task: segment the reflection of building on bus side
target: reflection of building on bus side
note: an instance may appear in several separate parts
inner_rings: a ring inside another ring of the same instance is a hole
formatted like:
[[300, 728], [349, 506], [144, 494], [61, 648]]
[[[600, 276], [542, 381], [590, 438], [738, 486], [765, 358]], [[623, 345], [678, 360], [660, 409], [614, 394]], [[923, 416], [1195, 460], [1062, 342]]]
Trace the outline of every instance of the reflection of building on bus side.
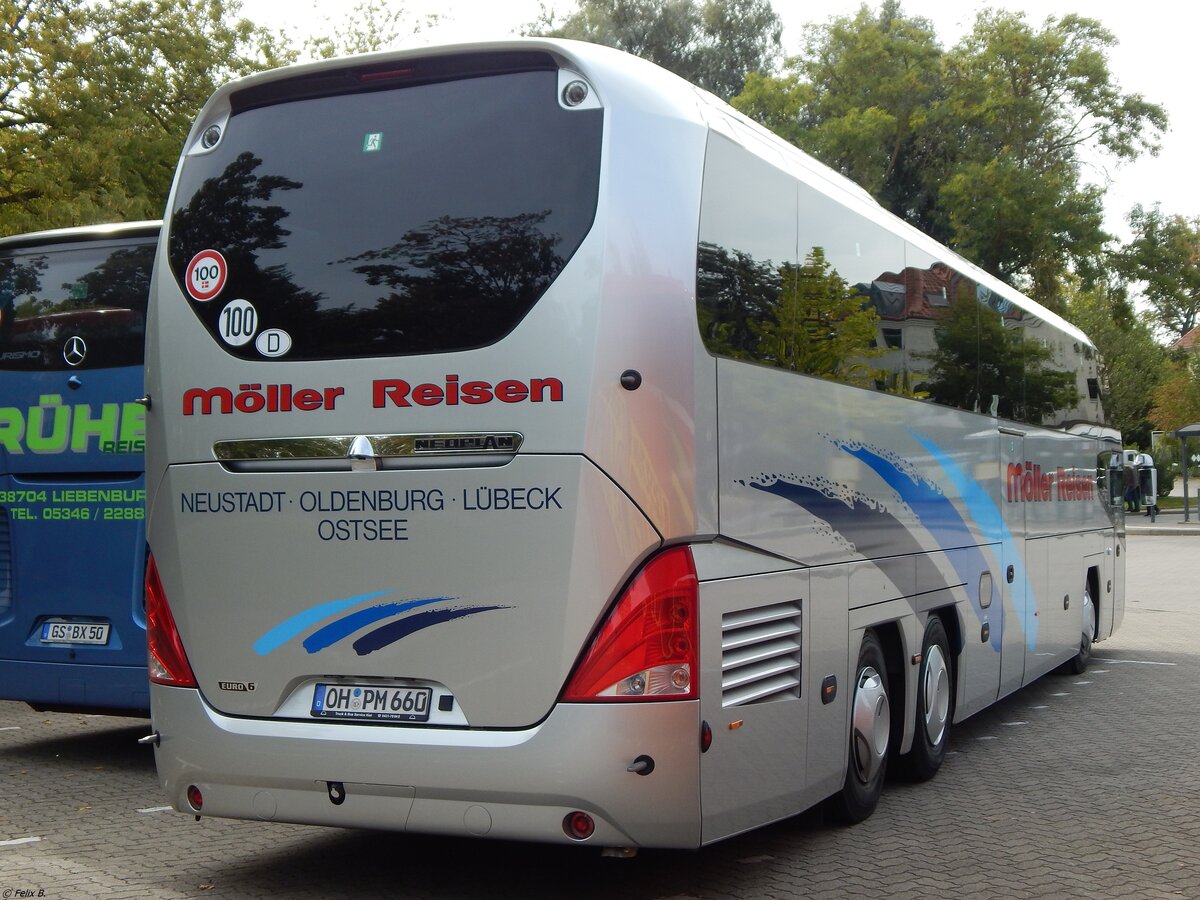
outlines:
[[[1022, 340], [1037, 341], [1047, 352], [1045, 366], [1054, 371], [1073, 374], [1075, 381], [1076, 404], [1056, 408], [1046, 425], [1077, 420], [1103, 422], [1097, 360], [1093, 348], [1046, 326], [1042, 320], [999, 298], [944, 264], [938, 263], [926, 269], [907, 268], [900, 274], [885, 272], [872, 281], [855, 285], [856, 289], [868, 298], [879, 317], [878, 346], [886, 351], [873, 362], [888, 377], [911, 385], [913, 392], [920, 397], [931, 366], [931, 357], [938, 349], [936, 325], [958, 298], [975, 298], [981, 306], [980, 315], [999, 314], [1005, 329], [1019, 331]], [[986, 405], [973, 411], [989, 412]]]

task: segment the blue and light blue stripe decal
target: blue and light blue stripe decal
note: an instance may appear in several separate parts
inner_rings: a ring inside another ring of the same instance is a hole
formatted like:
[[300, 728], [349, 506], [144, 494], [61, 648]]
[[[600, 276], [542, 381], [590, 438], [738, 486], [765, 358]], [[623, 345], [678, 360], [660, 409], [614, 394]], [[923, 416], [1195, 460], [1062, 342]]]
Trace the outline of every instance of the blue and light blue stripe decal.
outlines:
[[1028, 581], [1023, 555], [1018, 550], [1016, 541], [1004, 522], [1004, 515], [990, 495], [946, 453], [927, 437], [913, 433], [913, 437], [927, 450], [950, 479], [961, 497], [968, 511], [988, 539], [999, 541], [1004, 549], [1005, 558], [1014, 568], [1015, 583], [1026, 586], [1026, 590], [1014, 592], [1014, 601], [1017, 620], [1025, 627], [1027, 648], [1032, 650], [1037, 648], [1038, 617], [1028, 615], [1028, 608], [1032, 602], [1036, 608], [1036, 600], [1030, 598], [1031, 587]]
[[[1038, 620], [1026, 613], [1035, 606], [1018, 543], [1005, 524], [1003, 513], [991, 495], [946, 452], [927, 436], [910, 432], [945, 474], [961, 502], [962, 508], [908, 462], [858, 442], [843, 441], [827, 436], [838, 449], [862, 462], [889, 486], [943, 551], [956, 551], [946, 557], [969, 598], [978, 620], [987, 618], [978, 594], [980, 573], [993, 569], [978, 541], [1001, 544], [1005, 560], [1014, 565], [1014, 575], [1026, 589], [1012, 592], [1016, 622], [1005, 623], [1024, 630], [1029, 649], [1036, 649]], [[907, 526], [880, 501], [857, 492], [846, 493], [842, 487], [831, 483], [806, 485], [781, 476], [764, 476], [741, 483], [796, 503], [848, 541], [864, 558], [874, 558], [886, 576], [889, 557], [916, 557], [919, 583], [930, 589], [950, 586]], [[990, 644], [999, 653], [1003, 639], [1003, 628], [992, 628]]]
[[[511, 608], [502, 605], [485, 606], [449, 607], [405, 617], [406, 613], [418, 608], [453, 601], [453, 597], [435, 597], [404, 600], [358, 609], [331, 621], [309, 634], [301, 643], [309, 654], [319, 652], [384, 619], [392, 620], [360, 637], [352, 646], [359, 655], [366, 655], [388, 646], [415, 632], [446, 622], [493, 610]], [[390, 592], [380, 591], [342, 599], [321, 602], [291, 617], [270, 629], [252, 645], [256, 653], [264, 657], [324, 620]]]
[[813, 486], [804, 485], [781, 478], [764, 477], [763, 481], [744, 482], [752, 488], [776, 495], [800, 506], [816, 518], [821, 519], [838, 535], [852, 544], [856, 553], [874, 560], [881, 572], [895, 583], [901, 583], [890, 575], [895, 560], [912, 560], [916, 570], [917, 581], [929, 590], [949, 589], [953, 586], [933, 562], [906, 525], [880, 504], [857, 495], [842, 499]]
[[827, 523], [833, 531], [852, 544], [856, 553], [867, 558], [914, 555], [921, 554], [923, 549], [905, 526], [886, 507], [863, 496], [854, 495], [844, 498], [833, 496], [817, 487], [797, 483], [781, 477], [745, 482], [751, 488], [778, 496], [796, 504], [817, 518]]
[[321, 620], [351, 607], [383, 595], [389, 591], [380, 591], [348, 598], [328, 601], [305, 610], [273, 627], [264, 634], [254, 643], [253, 648], [258, 655], [264, 656], [270, 653]]
[[394, 643], [415, 632], [441, 623], [487, 611], [509, 608], [502, 606], [485, 606], [483, 607], [451, 608], [424, 612], [391, 622], [365, 635], [354, 642], [353, 646], [358, 655], [366, 655]]
[[861, 445], [848, 446], [840, 442], [834, 442], [840, 449], [863, 462], [880, 476], [901, 498], [912, 510], [926, 530], [932, 534], [943, 549], [968, 546], [975, 543], [969, 527], [951, 501], [942, 493], [914, 473], [903, 472], [893, 463]]
[[449, 598], [441, 597], [384, 604], [357, 611], [325, 626], [304, 639], [303, 646], [308, 653], [314, 653], [369, 625], [394, 615], [399, 615], [411, 609], [448, 600]]
[[[850, 446], [835, 442], [842, 450], [859, 459], [879, 475], [912, 510], [922, 525], [944, 550], [957, 549], [949, 558], [960, 581], [964, 584], [977, 617], [981, 622], [984, 618], [978, 582], [980, 573], [990, 568], [983, 553], [978, 547], [968, 524], [950, 499], [916, 474], [902, 471], [891, 462], [862, 446]], [[963, 494], [959, 479], [946, 468], [953, 465], [959, 476], [966, 477], [947, 455], [925, 438], [913, 435], [931, 453]], [[1001, 650], [1002, 628], [993, 628], [990, 641], [995, 650]], [[975, 492], [987, 500], [986, 494], [974, 480], [968, 479]], [[990, 524], [982, 524], [985, 534], [993, 534]]]

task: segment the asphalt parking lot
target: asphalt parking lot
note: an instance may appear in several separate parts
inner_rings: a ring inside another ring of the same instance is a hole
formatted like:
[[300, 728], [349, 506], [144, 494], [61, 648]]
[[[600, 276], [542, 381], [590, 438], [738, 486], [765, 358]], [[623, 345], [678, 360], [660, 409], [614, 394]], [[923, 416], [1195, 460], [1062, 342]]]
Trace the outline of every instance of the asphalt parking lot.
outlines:
[[1191, 534], [1130, 534], [1128, 551], [1127, 615], [1119, 633], [1096, 648], [1093, 664], [1084, 677], [1049, 676], [955, 728], [945, 766], [934, 781], [923, 785], [890, 783], [874, 817], [853, 828], [836, 827], [812, 812], [697, 852], [644, 852], [633, 860], [602, 859], [591, 850], [191, 818], [165, 808], [149, 750], [134, 743], [150, 730], [146, 720], [36, 713], [21, 704], [0, 702], [0, 898], [306, 898], [619, 897], [623, 898], [962, 897], [1200, 897], [1200, 723], [1192, 690], [1200, 670], [1200, 581], [1194, 574], [1200, 547], [1200, 529]]

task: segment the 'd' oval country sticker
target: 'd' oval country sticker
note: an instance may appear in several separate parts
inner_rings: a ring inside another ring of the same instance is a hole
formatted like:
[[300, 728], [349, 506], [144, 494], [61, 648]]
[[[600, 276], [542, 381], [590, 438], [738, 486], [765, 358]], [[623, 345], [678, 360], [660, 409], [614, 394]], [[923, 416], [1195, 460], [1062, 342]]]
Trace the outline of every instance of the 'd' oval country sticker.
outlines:
[[292, 343], [290, 335], [282, 329], [273, 328], [265, 330], [258, 334], [255, 346], [261, 355], [269, 357], [279, 357], [285, 355], [291, 348]]
[[224, 287], [227, 276], [227, 264], [222, 254], [215, 250], [207, 249], [196, 254], [188, 264], [185, 276], [185, 286], [191, 297], [198, 301], [207, 301], [217, 296]]

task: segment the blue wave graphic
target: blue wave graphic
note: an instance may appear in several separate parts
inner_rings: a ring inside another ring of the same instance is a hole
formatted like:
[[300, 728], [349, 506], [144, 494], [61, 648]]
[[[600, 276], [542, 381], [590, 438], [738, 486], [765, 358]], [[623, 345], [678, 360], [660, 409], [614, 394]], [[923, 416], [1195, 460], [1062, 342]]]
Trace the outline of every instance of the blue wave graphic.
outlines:
[[303, 642], [303, 647], [309, 654], [314, 653], [361, 629], [382, 619], [401, 614], [411, 609], [448, 600], [447, 596], [437, 598], [419, 599], [402, 602], [384, 604], [357, 611], [333, 622], [310, 635]]
[[778, 479], [771, 483], [747, 482], [754, 489], [770, 493], [797, 504], [814, 516], [828, 523], [833, 530], [852, 542], [859, 553], [864, 556], [909, 552], [896, 549], [896, 541], [907, 532], [886, 509], [879, 508], [856, 497], [849, 500], [828, 496], [819, 489], [789, 481]]
[[906, 583], [906, 578], [895, 575], [894, 567], [898, 564], [903, 568], [903, 560], [914, 559], [918, 582], [931, 590], [951, 587], [904, 524], [887, 511], [857, 500], [848, 506], [844, 501], [829, 497], [817, 489], [781, 479], [769, 484], [748, 482], [750, 487], [781, 497], [799, 505], [814, 516], [821, 519], [848, 541], [852, 541], [857, 551], [863, 556], [874, 557], [876, 566], [897, 586]]
[[[1004, 522], [1003, 513], [992, 498], [976, 481], [966, 474], [956, 462], [929, 438], [913, 433], [913, 437], [930, 452], [954, 485], [972, 517], [983, 531], [986, 540], [1002, 543], [1005, 559], [1014, 566], [1015, 583], [1025, 585], [1025, 591], [1013, 593], [1017, 624], [1025, 628], [1027, 649], [1035, 651], [1037, 644], [1038, 618], [1028, 613], [1037, 609], [1037, 602], [1028, 579], [1023, 556], [1018, 550], [1016, 541]], [[1006, 620], [1005, 629], [1010, 624]]]
[[[914, 439], [929, 452], [951, 483], [967, 515], [934, 485], [866, 447], [830, 438], [836, 447], [866, 465], [895, 491], [942, 550], [957, 550], [948, 558], [980, 621], [987, 617], [978, 594], [980, 573], [993, 568], [971, 529], [973, 524], [986, 544], [1000, 543], [1005, 561], [1013, 565], [1015, 578], [1026, 590], [1013, 593], [1015, 623], [999, 609], [1003, 627], [992, 628], [990, 643], [995, 651], [1001, 651], [1005, 627], [1022, 628], [1029, 650], [1037, 649], [1038, 617], [1029, 614], [1038, 608], [1016, 539], [1005, 524], [1003, 512], [993, 497], [939, 446], [928, 437], [910, 431]], [[792, 501], [826, 523], [837, 533], [852, 542], [859, 555], [873, 559], [886, 577], [890, 566], [888, 557], [915, 556], [922, 590], [950, 586], [905, 524], [885, 508], [858, 496], [843, 499], [829, 496], [820, 489], [777, 478], [770, 482], [745, 482], [751, 487]]]
[[943, 549], [971, 545], [974, 541], [970, 528], [949, 499], [926, 482], [902, 471], [889, 461], [864, 447], [849, 447], [838, 443], [839, 448], [863, 462], [879, 475], [888, 485], [894, 489], [919, 518], [923, 527], [936, 537], [938, 543]]
[[365, 635], [354, 642], [353, 646], [357, 654], [361, 656], [369, 654], [398, 641], [417, 631], [445, 622], [483, 612], [509, 608], [505, 606], [484, 606], [476, 607], [437, 610], [420, 613], [391, 622]]
[[265, 656], [321, 620], [358, 604], [391, 593], [387, 591], [379, 591], [347, 598], [324, 602], [295, 615], [275, 626], [262, 635], [253, 645], [254, 652], [261, 656]]
[[[916, 514], [921, 524], [943, 549], [960, 548], [958, 553], [952, 554], [949, 558], [961, 583], [965, 586], [977, 618], [982, 622], [985, 617], [979, 593], [979, 577], [982, 571], [991, 569], [981, 549], [977, 547], [969, 526], [951, 500], [926, 482], [902, 471], [889, 461], [865, 448], [852, 448], [839, 444], [843, 450], [861, 460], [880, 476]], [[1002, 646], [1002, 628], [993, 628], [990, 641], [994, 650], [1000, 651]], [[945, 469], [943, 461], [939, 457], [938, 462]]]

